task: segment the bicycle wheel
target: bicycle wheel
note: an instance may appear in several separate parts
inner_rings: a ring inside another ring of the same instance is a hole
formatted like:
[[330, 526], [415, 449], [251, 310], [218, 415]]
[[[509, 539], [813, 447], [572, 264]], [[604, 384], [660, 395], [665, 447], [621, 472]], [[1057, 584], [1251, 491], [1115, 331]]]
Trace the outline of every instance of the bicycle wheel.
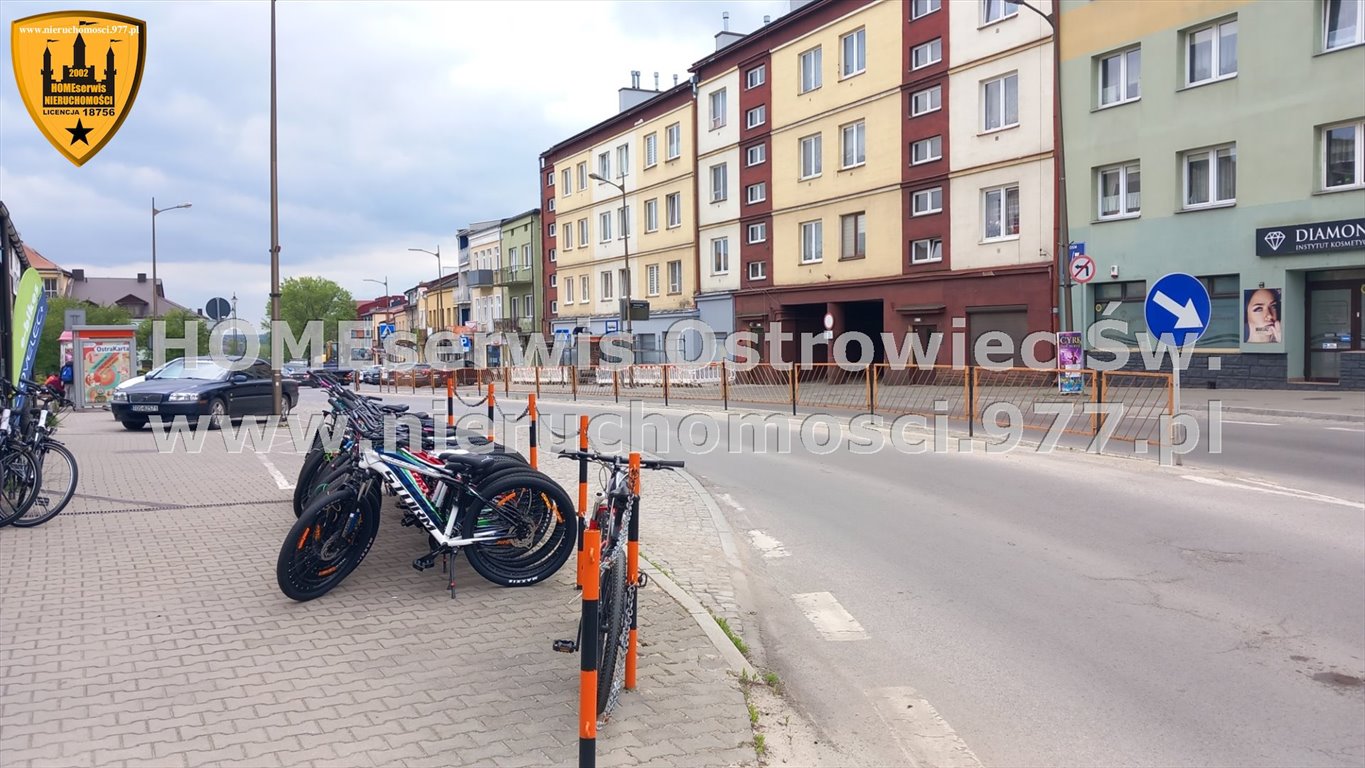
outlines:
[[347, 478], [353, 469], [354, 459], [349, 453], [340, 453], [319, 465], [306, 485], [297, 486], [295, 490], [295, 498], [302, 497], [301, 501], [295, 508], [296, 516], [301, 515], [303, 510], [335, 484]]
[[558, 484], [541, 474], [529, 471], [501, 476], [496, 481], [480, 486], [479, 492], [489, 503], [476, 500], [460, 512], [463, 538], [486, 538], [465, 548], [471, 566], [485, 579], [502, 586], [529, 586], [545, 580], [558, 571], [576, 548], [577, 520], [571, 498]]
[[629, 591], [626, 584], [627, 566], [625, 547], [617, 545], [603, 558], [600, 570], [600, 590], [598, 602], [598, 658], [597, 711], [599, 715], [607, 715], [613, 710], [624, 684], [625, 660], [629, 638]]
[[301, 515], [309, 500], [311, 484], [321, 467], [328, 458], [320, 445], [314, 445], [308, 452], [298, 475], [296, 479], [292, 503], [296, 518]]
[[362, 562], [375, 540], [379, 525], [379, 511], [370, 495], [359, 498], [356, 487], [346, 486], [332, 491], [315, 500], [298, 519], [283, 542], [277, 562], [277, 580], [282, 592], [290, 598], [301, 602], [317, 598], [334, 588]]
[[11, 521], [15, 527], [35, 527], [49, 521], [66, 507], [74, 495], [78, 480], [78, 468], [75, 458], [63, 444], [45, 440], [34, 455], [37, 462], [39, 475], [39, 492], [27, 510]]
[[40, 476], [36, 462], [27, 450], [17, 445], [10, 445], [0, 456], [0, 527], [10, 524], [14, 519], [24, 514], [34, 502], [40, 489]]

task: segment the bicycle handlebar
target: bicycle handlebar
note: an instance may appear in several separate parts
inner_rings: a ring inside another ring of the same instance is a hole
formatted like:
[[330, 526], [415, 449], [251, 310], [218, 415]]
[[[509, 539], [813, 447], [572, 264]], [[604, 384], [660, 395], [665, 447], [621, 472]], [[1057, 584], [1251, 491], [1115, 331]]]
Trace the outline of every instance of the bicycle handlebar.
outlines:
[[[628, 462], [628, 457], [619, 455], [612, 455], [593, 452], [576, 451], [566, 451], [562, 450], [557, 452], [561, 458], [586, 459], [606, 464], [624, 464]], [[672, 469], [685, 467], [685, 462], [669, 460], [654, 460], [642, 458], [640, 462], [641, 469]]]

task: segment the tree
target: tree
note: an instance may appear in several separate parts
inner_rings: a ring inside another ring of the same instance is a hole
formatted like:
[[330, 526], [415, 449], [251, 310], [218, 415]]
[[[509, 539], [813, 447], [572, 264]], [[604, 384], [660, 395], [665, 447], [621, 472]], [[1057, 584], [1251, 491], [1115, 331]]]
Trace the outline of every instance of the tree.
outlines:
[[119, 307], [106, 307], [96, 306], [71, 298], [56, 297], [47, 299], [47, 313], [41, 334], [33, 371], [34, 377], [42, 379], [50, 372], [58, 372], [63, 361], [59, 359], [60, 355], [60, 337], [64, 330], [64, 321], [65, 311], [69, 309], [83, 309], [86, 313], [86, 325], [127, 325], [131, 323], [131, 317], [126, 309]]
[[[292, 337], [297, 339], [302, 336], [309, 322], [322, 321], [324, 349], [337, 342], [340, 322], [356, 319], [356, 304], [351, 294], [335, 282], [319, 277], [305, 276], [285, 279], [281, 285], [280, 308], [281, 320], [286, 323]], [[309, 350], [315, 356], [321, 354], [323, 349]], [[270, 320], [270, 306], [267, 302], [266, 317]]]
[[[197, 338], [197, 355], [208, 356], [213, 352], [209, 347], [210, 334], [212, 321], [183, 309], [176, 309], [163, 314], [162, 320], [165, 324], [164, 337], [167, 341], [176, 340], [186, 340], [186, 322], [191, 321], [198, 321]], [[147, 318], [140, 323], [137, 332], [137, 341], [138, 349], [150, 357], [153, 351], [153, 319]], [[165, 356], [168, 360], [185, 355], [178, 348], [170, 347]]]

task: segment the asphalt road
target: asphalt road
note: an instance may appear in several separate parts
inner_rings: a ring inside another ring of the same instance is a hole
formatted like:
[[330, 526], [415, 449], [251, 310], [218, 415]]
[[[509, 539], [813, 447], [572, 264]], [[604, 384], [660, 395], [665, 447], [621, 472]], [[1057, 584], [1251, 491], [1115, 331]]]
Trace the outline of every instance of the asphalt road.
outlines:
[[[709, 454], [681, 450], [673, 433], [724, 417], [651, 407], [662, 433], [649, 432], [634, 447], [683, 460], [718, 498], [744, 552], [767, 664], [777, 669], [795, 703], [858, 765], [971, 764], [967, 748], [985, 765], [1137, 765], [1358, 766], [1365, 762], [1365, 437], [1362, 426], [1225, 415], [1222, 454], [1190, 453], [1182, 467], [1162, 467], [1153, 459], [1099, 457], [1071, 450], [908, 454], [897, 450], [817, 452], [793, 438], [791, 452], [755, 451], [751, 433], [732, 444], [722, 428]], [[620, 412], [625, 408], [542, 404], [544, 414]], [[605, 449], [612, 434], [597, 433], [593, 444]], [[524, 405], [515, 399], [503, 405], [514, 416]]]

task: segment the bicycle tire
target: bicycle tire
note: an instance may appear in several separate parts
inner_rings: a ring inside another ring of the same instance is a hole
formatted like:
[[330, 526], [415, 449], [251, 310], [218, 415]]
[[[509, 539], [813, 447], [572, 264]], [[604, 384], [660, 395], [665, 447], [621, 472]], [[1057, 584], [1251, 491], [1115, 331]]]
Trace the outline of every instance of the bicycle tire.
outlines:
[[[296, 513], [296, 517], [321, 495], [339, 481], [349, 477], [354, 468], [354, 458], [349, 454], [341, 452], [325, 463], [319, 466], [313, 477], [303, 489], [303, 501]], [[296, 487], [296, 495], [300, 489]]]
[[[287, 597], [300, 602], [316, 599], [336, 587], [358, 567], [370, 550], [379, 529], [379, 511], [373, 504], [373, 496], [360, 497], [355, 487], [347, 486], [332, 491], [315, 500], [296, 521], [282, 544], [277, 563], [277, 581], [281, 590]], [[345, 525], [354, 511], [357, 523], [348, 533]]]
[[309, 449], [299, 473], [296, 479], [292, 502], [296, 518], [301, 515], [307, 504], [309, 494], [308, 488], [322, 465], [328, 459], [320, 445]]
[[[79, 480], [79, 471], [75, 457], [67, 447], [51, 440], [43, 443], [37, 458], [39, 478], [39, 492], [27, 510], [11, 521], [15, 527], [26, 528], [36, 527], [52, 519], [62, 511], [72, 499]], [[70, 478], [65, 489], [54, 504], [49, 497], [45, 503], [43, 489], [47, 489], [50, 494], [54, 489], [51, 482], [59, 479], [48, 475], [47, 470], [55, 455], [70, 467]]]
[[602, 561], [599, 574], [598, 624], [599, 628], [598, 655], [597, 712], [599, 716], [609, 715], [614, 708], [624, 684], [625, 660], [629, 639], [629, 591], [626, 584], [627, 570], [626, 552], [624, 546], [615, 546]]
[[17, 445], [9, 445], [0, 456], [0, 527], [8, 525], [15, 519], [24, 514], [34, 502], [40, 489], [40, 476], [37, 463], [27, 449]]
[[509, 534], [520, 534], [515, 538], [508, 536], [495, 540], [477, 542], [463, 548], [472, 568], [484, 578], [500, 586], [513, 587], [531, 586], [550, 578], [565, 564], [576, 548], [578, 520], [570, 497], [557, 483], [545, 476], [529, 471], [507, 475], [480, 487], [480, 493], [497, 508], [476, 500], [460, 512], [462, 537], [470, 538], [513, 525]]

